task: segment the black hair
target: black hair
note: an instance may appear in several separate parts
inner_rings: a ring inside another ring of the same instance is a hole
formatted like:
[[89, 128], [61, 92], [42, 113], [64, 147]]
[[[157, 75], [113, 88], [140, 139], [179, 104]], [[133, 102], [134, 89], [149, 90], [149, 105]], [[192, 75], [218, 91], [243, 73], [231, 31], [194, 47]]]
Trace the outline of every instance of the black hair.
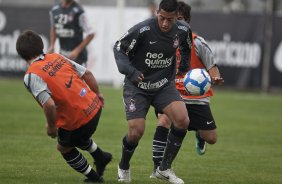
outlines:
[[185, 21], [187, 21], [189, 23], [191, 19], [191, 6], [186, 3], [182, 1], [179, 1], [178, 3], [178, 7], [177, 9], [178, 13], [182, 15], [184, 17]]
[[177, 4], [177, 0], [162, 0], [159, 5], [159, 10], [163, 10], [167, 12], [172, 12], [176, 11], [178, 6]]
[[16, 49], [20, 57], [24, 59], [25, 60], [29, 60], [38, 56], [41, 54], [43, 54], [43, 48], [44, 48], [42, 39], [41, 38], [37, 33], [31, 30], [25, 30], [18, 38], [16, 44]]

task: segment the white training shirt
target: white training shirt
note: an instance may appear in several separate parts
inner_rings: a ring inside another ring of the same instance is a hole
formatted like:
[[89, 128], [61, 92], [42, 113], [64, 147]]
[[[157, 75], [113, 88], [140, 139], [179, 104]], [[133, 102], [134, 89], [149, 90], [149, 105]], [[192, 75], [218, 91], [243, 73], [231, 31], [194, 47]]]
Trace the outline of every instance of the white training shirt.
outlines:
[[[216, 64], [215, 58], [213, 53], [212, 51], [206, 42], [205, 39], [199, 36], [197, 36], [194, 40], [194, 44], [196, 53], [198, 57], [199, 57], [203, 64], [206, 68], [206, 70], [208, 70], [215, 66]], [[210, 103], [210, 97], [205, 97], [207, 98], [195, 99], [185, 99], [185, 103], [189, 104], [193, 104], [206, 105]]]

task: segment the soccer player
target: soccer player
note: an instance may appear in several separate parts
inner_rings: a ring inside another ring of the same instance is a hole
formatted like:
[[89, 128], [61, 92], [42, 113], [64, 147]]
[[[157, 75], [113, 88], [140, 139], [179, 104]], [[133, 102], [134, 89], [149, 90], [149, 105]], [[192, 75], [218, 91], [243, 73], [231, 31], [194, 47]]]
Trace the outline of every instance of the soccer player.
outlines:
[[[95, 78], [91, 72], [84, 67], [61, 55], [57, 54], [43, 54], [43, 43], [41, 37], [36, 33], [28, 29], [20, 35], [17, 40], [16, 47], [18, 54], [27, 62], [29, 66], [24, 77], [24, 83], [28, 90], [33, 96], [43, 109], [47, 122], [46, 127], [48, 136], [52, 138], [58, 137], [58, 141], [57, 148], [69, 166], [86, 176], [85, 182], [103, 182], [103, 173], [107, 165], [111, 161], [112, 157], [110, 153], [102, 151], [91, 138], [97, 128], [104, 100], [98, 86]], [[77, 148], [88, 151], [95, 160], [96, 168], [96, 173], [88, 163], [85, 157], [79, 152]]]
[[175, 54], [178, 47], [182, 58], [179, 67], [179, 72], [183, 73], [187, 72], [189, 65], [192, 34], [188, 25], [176, 21], [177, 5], [177, 0], [161, 0], [156, 16], [137, 24], [133, 27], [115, 43], [114, 49], [114, 53], [119, 72], [125, 75], [123, 90], [123, 97], [128, 125], [128, 131], [122, 141], [122, 156], [118, 166], [118, 180], [122, 182], [131, 182], [130, 169], [130, 160], [145, 130], [145, 119], [148, 111], [151, 105], [168, 116], [173, 122], [173, 126], [168, 136], [168, 141], [162, 162], [157, 169], [157, 177], [161, 179], [167, 180], [172, 183], [184, 183], [182, 179], [178, 178], [171, 169], [171, 164], [177, 155], [187, 131], [189, 120], [188, 114], [184, 103], [175, 87], [175, 75], [176, 59]]
[[[83, 9], [76, 1], [72, 0], [61, 0], [61, 3], [53, 7], [50, 12], [50, 22], [51, 26], [50, 33], [50, 46], [48, 50], [48, 54], [54, 52], [54, 47], [56, 38], [59, 38], [60, 52], [61, 54], [78, 63], [85, 66], [87, 61], [87, 52], [86, 47], [91, 41], [94, 37], [94, 33], [93, 29], [89, 24]], [[83, 33], [85, 34], [85, 38], [83, 37]]]
[[[213, 94], [212, 88], [205, 94], [201, 96], [192, 96], [188, 94], [184, 87], [183, 82], [183, 78], [185, 74], [181, 75], [177, 75], [175, 80], [176, 86], [182, 97], [186, 105], [190, 120], [188, 130], [196, 130], [196, 150], [199, 155], [204, 155], [206, 147], [206, 142], [210, 144], [215, 144], [217, 140], [216, 125], [209, 105], [210, 101], [210, 98]], [[221, 78], [219, 70], [215, 62], [214, 56], [211, 50], [208, 45], [203, 38], [193, 33], [191, 56], [190, 65], [190, 69], [197, 68], [203, 68], [207, 70], [211, 77], [213, 84], [219, 85], [223, 83], [223, 79]], [[158, 115], [158, 124], [154, 136], [152, 149], [153, 153], [154, 171], [150, 177], [155, 179], [156, 175], [156, 169], [160, 164], [162, 160], [165, 147], [167, 143], [167, 136], [172, 123], [169, 117], [164, 114], [160, 113]], [[182, 2], [178, 2], [178, 20], [184, 20], [189, 24], [191, 17], [190, 13], [191, 9], [189, 5], [181, 1]], [[179, 56], [179, 53], [176, 54]]]

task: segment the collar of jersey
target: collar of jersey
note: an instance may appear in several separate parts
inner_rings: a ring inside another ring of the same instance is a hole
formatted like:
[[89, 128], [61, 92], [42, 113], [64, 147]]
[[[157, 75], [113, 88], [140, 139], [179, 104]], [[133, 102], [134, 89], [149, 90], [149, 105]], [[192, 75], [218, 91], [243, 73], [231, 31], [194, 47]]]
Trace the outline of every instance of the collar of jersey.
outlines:
[[40, 55], [30, 62], [33, 63], [37, 61], [42, 60], [45, 58], [45, 54], [42, 54]]

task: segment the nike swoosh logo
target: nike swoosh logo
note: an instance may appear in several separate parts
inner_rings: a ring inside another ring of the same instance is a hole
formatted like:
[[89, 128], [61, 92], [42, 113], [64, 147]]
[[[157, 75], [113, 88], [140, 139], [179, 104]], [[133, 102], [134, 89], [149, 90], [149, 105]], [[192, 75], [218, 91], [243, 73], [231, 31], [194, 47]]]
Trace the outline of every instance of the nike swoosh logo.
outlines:
[[157, 171], [159, 175], [168, 180], [169, 180], [169, 176], [165, 176], [159, 172]]
[[213, 121], [209, 121], [211, 122], [207, 121], [207, 125], [211, 124], [212, 122], [213, 124]]
[[153, 44], [158, 42], [157, 41], [150, 41], [149, 44]]
[[69, 89], [71, 87], [72, 83], [72, 81], [73, 75], [72, 75], [69, 82], [64, 84], [66, 85], [65, 86]]

